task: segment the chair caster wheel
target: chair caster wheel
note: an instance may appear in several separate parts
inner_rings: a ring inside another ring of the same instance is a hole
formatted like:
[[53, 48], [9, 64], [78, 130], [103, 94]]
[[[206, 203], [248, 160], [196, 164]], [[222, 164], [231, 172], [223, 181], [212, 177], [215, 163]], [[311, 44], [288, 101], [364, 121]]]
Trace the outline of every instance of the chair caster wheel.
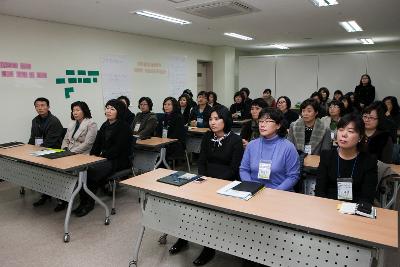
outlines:
[[115, 215], [116, 213], [116, 209], [114, 208], [112, 208], [111, 213], [111, 215]]
[[110, 223], [110, 219], [108, 216], [105, 220], [104, 224], [107, 225], [111, 224]]
[[159, 239], [159, 241], [158, 239], [159, 244], [164, 245], [167, 243], [167, 234], [163, 234]]
[[64, 242], [67, 243], [70, 241], [70, 236], [67, 232], [64, 236]]
[[136, 266], [137, 267], [137, 262], [138, 261], [133, 260], [131, 262], [130, 260], [129, 267], [131, 267]]

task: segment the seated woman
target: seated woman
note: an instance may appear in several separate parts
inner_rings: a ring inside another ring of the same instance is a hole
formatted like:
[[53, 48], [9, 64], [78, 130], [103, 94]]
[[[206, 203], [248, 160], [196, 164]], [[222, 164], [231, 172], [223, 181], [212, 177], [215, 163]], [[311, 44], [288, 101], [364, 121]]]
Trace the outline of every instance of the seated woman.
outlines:
[[[364, 133], [364, 123], [360, 116], [356, 114], [347, 114], [339, 121], [338, 125], [337, 138], [338, 148], [334, 148], [321, 154], [318, 170], [319, 174], [316, 181], [315, 195], [321, 197], [339, 200], [343, 200], [353, 202], [366, 202], [372, 204], [374, 200], [378, 178], [377, 177], [377, 162], [376, 157], [366, 152], [361, 151], [361, 143]], [[351, 190], [344, 190], [344, 187], [351, 188]]]
[[141, 112], [138, 112], [132, 124], [133, 135], [137, 135], [140, 139], [146, 139], [154, 136], [154, 133], [157, 126], [157, 119], [155, 114], [151, 112], [153, 105], [152, 100], [148, 97], [141, 97], [138, 103], [139, 103], [138, 107]]
[[[85, 154], [89, 154], [95, 140], [97, 133], [97, 125], [92, 119], [90, 110], [87, 104], [81, 101], [78, 101], [71, 104], [71, 119], [73, 120], [69, 125], [66, 133], [62, 142], [61, 148], [76, 153]], [[68, 203], [64, 201], [59, 200], [58, 204], [54, 210], [56, 212], [62, 211], [67, 207]]]
[[172, 157], [174, 158], [179, 157], [183, 157], [185, 147], [186, 133], [183, 117], [179, 110], [179, 106], [178, 102], [175, 98], [171, 97], [166, 97], [163, 102], [163, 109], [164, 113], [159, 118], [156, 130], [156, 136], [165, 138], [178, 139], [179, 141], [175, 143], [168, 145], [167, 150], [167, 159]]
[[135, 114], [131, 112], [129, 108], [130, 104], [130, 101], [128, 97], [126, 96], [121, 96], [116, 99], [119, 100], [123, 103], [126, 108], [125, 111], [124, 120], [128, 125], [132, 125], [133, 121], [135, 117]]
[[385, 163], [391, 163], [392, 161], [393, 142], [389, 129], [386, 129], [383, 124], [384, 122], [384, 111], [379, 101], [376, 101], [364, 109], [362, 117], [365, 125], [365, 134], [363, 140], [363, 146], [364, 150], [376, 156], [378, 160], [379, 160]]
[[241, 120], [242, 118], [242, 113], [244, 112], [244, 108], [243, 97], [241, 93], [240, 92], [236, 92], [234, 95], [234, 102], [230, 107], [230, 111], [233, 119], [236, 120]]
[[282, 125], [284, 119], [281, 111], [272, 109], [263, 109], [259, 116], [259, 125], [260, 137], [250, 142], [247, 146], [240, 167], [240, 177], [242, 181], [254, 181], [262, 183], [269, 188], [288, 191], [292, 191], [299, 178], [300, 163], [298, 154], [293, 144], [285, 138], [287, 131]]
[[211, 109], [211, 108], [208, 104], [208, 95], [206, 91], [200, 91], [197, 96], [197, 102], [198, 104], [194, 107], [192, 109], [190, 115], [190, 126], [195, 127], [204, 128], [208, 128], [208, 123], [210, 115]]
[[[239, 168], [243, 153], [243, 149], [240, 137], [235, 134], [231, 131], [232, 121], [231, 115], [228, 109], [221, 105], [213, 107], [209, 121], [211, 131], [207, 132], [202, 139], [200, 155], [198, 163], [198, 173], [201, 175], [228, 180], [239, 180]], [[199, 256], [193, 263], [198, 266], [203, 265], [210, 261], [215, 256], [215, 250], [210, 248], [204, 247], [203, 250]], [[179, 239], [169, 250], [171, 254], [177, 254], [188, 242], [182, 239]]]
[[182, 94], [179, 98], [178, 100], [180, 108], [180, 112], [183, 117], [184, 123], [186, 126], [189, 122], [189, 119], [191, 110], [192, 108], [190, 104], [191, 99], [189, 95], [185, 94]]
[[208, 105], [211, 107], [213, 107], [217, 105], [221, 105], [217, 102], [217, 94], [215, 92], [211, 91], [210, 91], [206, 93], [208, 94], [207, 95]]
[[288, 129], [289, 129], [291, 123], [295, 121], [299, 118], [299, 114], [291, 110], [291, 100], [286, 96], [282, 96], [278, 98], [276, 106], [278, 109], [282, 111], [284, 117], [284, 121], [283, 123], [285, 128]]
[[324, 123], [324, 127], [330, 129], [331, 133], [331, 139], [332, 141], [336, 140], [335, 136], [337, 129], [337, 124], [341, 117], [344, 111], [344, 107], [343, 103], [337, 100], [332, 100], [328, 105], [328, 116], [326, 116], [320, 119]]
[[[97, 135], [90, 154], [108, 159], [89, 167], [87, 173], [87, 185], [89, 190], [95, 194], [100, 186], [104, 185], [106, 178], [110, 176], [113, 173], [130, 167], [131, 164], [129, 158], [131, 151], [131, 131], [128, 124], [123, 120], [125, 107], [123, 105], [119, 100], [113, 99], [107, 102], [105, 106], [105, 113], [107, 121], [103, 123]], [[95, 201], [82, 189], [80, 192], [80, 205], [73, 211], [78, 218], [86, 215], [94, 208]]]
[[321, 120], [317, 118], [319, 105], [317, 101], [313, 99], [306, 99], [300, 106], [302, 117], [290, 125], [290, 128], [288, 136], [288, 140], [292, 142], [295, 146], [298, 152], [301, 153], [316, 155], [320, 155], [322, 150], [329, 150], [332, 146], [330, 130], [325, 127]]
[[400, 109], [397, 98], [394, 96], [387, 96], [381, 101], [385, 104], [386, 108], [387, 111], [386, 111], [385, 115], [388, 120], [390, 120], [395, 123], [398, 129], [400, 129]]
[[262, 98], [258, 98], [253, 100], [252, 99], [250, 112], [251, 114], [252, 120], [244, 124], [243, 124], [240, 135], [242, 139], [243, 146], [246, 147], [249, 142], [259, 137], [260, 133], [259, 132], [258, 120], [261, 110], [268, 107], [267, 103]]
[[358, 114], [358, 110], [353, 106], [353, 101], [351, 99], [351, 95], [349, 94], [347, 94], [342, 97], [341, 97], [339, 101], [341, 101], [343, 103], [344, 107], [344, 111], [342, 115], [343, 116], [350, 113], [354, 113]]

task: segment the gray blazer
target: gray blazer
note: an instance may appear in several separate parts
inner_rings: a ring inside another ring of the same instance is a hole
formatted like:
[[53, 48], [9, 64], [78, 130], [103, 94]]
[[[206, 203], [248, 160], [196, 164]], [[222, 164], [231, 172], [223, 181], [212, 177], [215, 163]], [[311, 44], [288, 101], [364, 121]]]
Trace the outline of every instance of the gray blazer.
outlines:
[[97, 124], [91, 119], [86, 118], [80, 123], [79, 127], [74, 136], [72, 136], [74, 132], [76, 124], [76, 121], [72, 121], [69, 125], [65, 136], [62, 143], [62, 148], [68, 148], [70, 151], [81, 154], [89, 154], [97, 135]]
[[[331, 130], [326, 128], [321, 120], [317, 118], [315, 122], [314, 126], [310, 140], [311, 150], [311, 155], [320, 155], [322, 150], [327, 150], [331, 149], [332, 145], [330, 131]], [[295, 145], [297, 150], [304, 152], [305, 138], [305, 127], [304, 120], [301, 118], [294, 122], [290, 126], [289, 133], [287, 138]]]

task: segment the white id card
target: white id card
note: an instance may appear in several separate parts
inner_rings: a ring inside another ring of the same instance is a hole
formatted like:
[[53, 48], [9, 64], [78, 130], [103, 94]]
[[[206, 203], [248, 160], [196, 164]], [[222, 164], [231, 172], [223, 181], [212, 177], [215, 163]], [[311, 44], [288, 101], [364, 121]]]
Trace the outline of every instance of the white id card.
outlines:
[[304, 152], [307, 154], [311, 154], [312, 149], [311, 146], [312, 145], [305, 145], [304, 148]]
[[43, 143], [43, 138], [35, 138], [35, 146], [41, 146]]
[[260, 160], [259, 164], [258, 177], [260, 179], [270, 179], [271, 168], [272, 166], [272, 161], [270, 160]]
[[337, 191], [338, 199], [341, 200], [353, 200], [352, 193], [352, 178], [338, 178], [337, 181]]
[[162, 138], [167, 138], [168, 134], [168, 129], [167, 128], [163, 128], [162, 133]]
[[135, 123], [134, 132], [138, 132], [140, 127], [140, 123], [136, 124]]
[[335, 132], [331, 131], [331, 140], [335, 140]]
[[203, 124], [203, 118], [197, 118], [197, 122], [198, 126], [199, 124]]
[[237, 116], [241, 117], [241, 111], [237, 111], [236, 115], [237, 113]]

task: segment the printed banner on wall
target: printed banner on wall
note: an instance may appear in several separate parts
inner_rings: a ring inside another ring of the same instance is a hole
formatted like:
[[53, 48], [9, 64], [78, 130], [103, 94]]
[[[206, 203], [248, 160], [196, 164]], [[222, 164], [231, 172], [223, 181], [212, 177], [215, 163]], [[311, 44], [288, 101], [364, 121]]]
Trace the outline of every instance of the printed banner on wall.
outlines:
[[170, 95], [175, 97], [178, 98], [187, 87], [187, 57], [185, 56], [174, 56], [169, 58], [168, 63], [168, 79], [169, 91]]
[[116, 98], [122, 95], [129, 96], [127, 97], [132, 98], [132, 94], [133, 82], [132, 75], [131, 71], [133, 67], [130, 64], [127, 56], [114, 56], [110, 55], [102, 58], [101, 61], [102, 79], [103, 97], [104, 103], [111, 99]]

